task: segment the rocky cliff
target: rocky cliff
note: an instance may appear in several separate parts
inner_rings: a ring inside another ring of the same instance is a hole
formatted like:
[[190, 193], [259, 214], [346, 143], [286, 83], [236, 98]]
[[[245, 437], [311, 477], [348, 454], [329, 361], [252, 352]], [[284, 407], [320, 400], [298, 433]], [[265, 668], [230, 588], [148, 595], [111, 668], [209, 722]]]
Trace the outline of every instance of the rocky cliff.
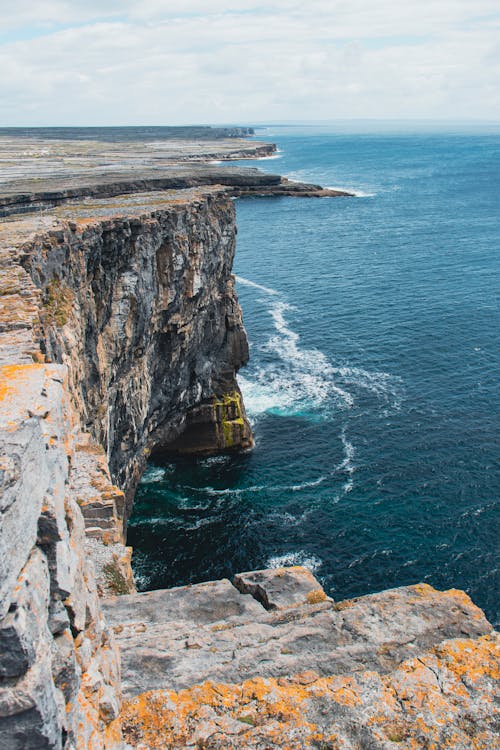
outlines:
[[194, 181], [175, 190], [160, 183], [81, 179], [76, 187], [16, 193], [12, 186], [2, 194], [9, 218], [0, 223], [0, 668], [0, 746], [9, 750], [117, 750], [124, 747], [222, 747], [289, 748], [420, 747], [491, 748], [494, 741], [493, 692], [498, 675], [494, 634], [480, 610], [461, 592], [437, 592], [426, 586], [410, 587], [350, 602], [333, 603], [310, 574], [302, 569], [242, 573], [237, 579], [144, 594], [135, 593], [125, 533], [133, 492], [150, 452], [204, 453], [250, 449], [253, 440], [234, 375], [249, 355], [231, 271], [236, 235], [233, 198], [234, 194], [327, 194], [315, 186], [301, 186], [248, 170], [238, 171], [221, 186], [221, 175], [204, 166], [208, 185], [196, 169]]
[[140, 200], [125, 197], [119, 202], [103, 201], [87, 206], [60, 209], [54, 226], [24, 245], [21, 262], [40, 292], [41, 350], [45, 360], [67, 364], [72, 395], [85, 429], [105, 448], [113, 478], [131, 499], [146, 459], [153, 449], [211, 453], [218, 450], [251, 448], [252, 437], [234, 374], [249, 356], [231, 271], [235, 245], [234, 203], [220, 191], [206, 192], [180, 191], [172, 198], [163, 194], [141, 194]]
[[36, 747], [112, 747], [120, 740], [116, 722], [120, 698], [119, 664], [114, 644], [100, 611], [98, 593], [133, 591], [129, 562], [131, 553], [123, 546], [127, 507], [147, 457], [152, 450], [207, 452], [248, 449], [253, 442], [234, 374], [249, 356], [231, 271], [236, 233], [233, 202], [219, 188], [122, 198], [119, 205], [108, 201], [64, 208], [49, 216], [2, 224], [0, 320], [0, 359], [2, 366], [2, 521], [0, 543], [2, 593], [0, 617], [0, 736], [8, 749]]

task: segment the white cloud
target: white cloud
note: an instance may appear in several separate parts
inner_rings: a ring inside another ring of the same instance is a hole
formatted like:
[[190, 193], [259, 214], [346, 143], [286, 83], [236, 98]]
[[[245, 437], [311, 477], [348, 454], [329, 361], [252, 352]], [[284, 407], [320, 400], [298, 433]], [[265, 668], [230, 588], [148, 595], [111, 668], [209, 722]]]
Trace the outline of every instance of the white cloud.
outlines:
[[289, 0], [275, 0], [264, 7], [253, 0], [173, 3], [166, 0], [147, 0], [141, 3], [50, 0], [37, 4], [22, 0], [2, 18], [6, 28], [38, 29], [30, 38], [0, 45], [0, 118], [3, 124], [126, 124], [243, 121], [284, 118], [386, 117], [480, 117], [500, 120], [500, 47], [497, 42], [500, 14], [493, 18], [497, 2], [478, 0], [474, 6], [461, 0], [444, 0], [405, 4], [391, 0], [371, 4], [361, 0], [313, 0], [307, 5]]

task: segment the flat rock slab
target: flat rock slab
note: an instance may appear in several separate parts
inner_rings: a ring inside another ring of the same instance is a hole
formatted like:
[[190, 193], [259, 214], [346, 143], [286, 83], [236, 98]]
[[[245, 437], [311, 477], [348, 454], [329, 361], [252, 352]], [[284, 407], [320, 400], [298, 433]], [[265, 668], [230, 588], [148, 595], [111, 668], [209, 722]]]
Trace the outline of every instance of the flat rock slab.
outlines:
[[242, 594], [250, 594], [268, 610], [286, 609], [302, 604], [313, 604], [329, 600], [320, 585], [309, 570], [301, 566], [294, 567], [262, 570], [237, 574], [232, 581], [234, 585]]
[[[161, 591], [112, 598], [104, 601], [105, 614], [113, 629], [121, 651], [123, 693], [127, 698], [152, 689], [184, 689], [211, 679], [221, 683], [239, 683], [252, 677], [271, 678], [285, 677], [312, 670], [316, 675], [352, 674], [369, 668], [383, 673], [393, 670], [405, 659], [413, 657], [449, 638], [483, 636], [493, 630], [482, 613], [462, 591], [439, 592], [424, 584], [395, 589], [335, 604], [329, 599], [307, 603], [307, 592], [298, 596], [297, 581], [311, 581], [295, 569], [285, 569], [287, 574], [279, 577], [291, 584], [288, 601], [285, 588], [280, 592], [281, 602], [289, 601], [296, 594], [297, 603], [269, 612], [248, 594], [241, 593], [226, 580]], [[258, 571], [261, 582], [273, 581], [277, 571]], [[252, 574], [243, 574], [248, 581]]]
[[156, 626], [168, 628], [173, 623], [190, 623], [190, 629], [219, 622], [231, 623], [240, 620], [247, 623], [256, 620], [264, 613], [263, 607], [250, 596], [243, 596], [226, 578], [222, 580], [182, 587], [114, 597], [104, 600], [104, 606], [108, 623], [114, 626], [134, 625], [138, 623], [149, 628]]

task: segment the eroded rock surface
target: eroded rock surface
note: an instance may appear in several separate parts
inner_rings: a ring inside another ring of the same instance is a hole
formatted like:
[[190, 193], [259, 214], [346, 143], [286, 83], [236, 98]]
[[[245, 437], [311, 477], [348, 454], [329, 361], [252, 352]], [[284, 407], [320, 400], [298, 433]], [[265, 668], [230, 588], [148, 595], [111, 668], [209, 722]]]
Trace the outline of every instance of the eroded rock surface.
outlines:
[[304, 604], [313, 604], [329, 600], [322, 588], [309, 570], [300, 566], [293, 567], [253, 571], [237, 574], [232, 581], [234, 585], [242, 594], [250, 594], [268, 610], [286, 609]]
[[[132, 747], [147, 750], [166, 748], [252, 748], [256, 750], [319, 748], [326, 750], [453, 748], [457, 750], [490, 750], [496, 746], [500, 716], [498, 710], [500, 640], [481, 612], [461, 590], [439, 592], [422, 583], [338, 603], [329, 600], [311, 574], [303, 568], [248, 572], [237, 576], [239, 595], [227, 580], [107, 600], [105, 610], [121, 649], [125, 701], [122, 714], [125, 737]], [[276, 602], [274, 611], [267, 610], [242, 588], [250, 589], [259, 601]]]
[[325, 189], [320, 186], [290, 181], [276, 174], [269, 174], [257, 169], [231, 166], [219, 166], [218, 161], [249, 159], [268, 157], [277, 149], [274, 144], [232, 138], [209, 141], [170, 140], [150, 141], [120, 141], [58, 140], [51, 138], [25, 138], [21, 140], [0, 135], [0, 217], [53, 208], [69, 201], [77, 201], [83, 198], [107, 198], [126, 194], [189, 188], [211, 185], [224, 185], [229, 195], [285, 195], [306, 197], [345, 196], [351, 195], [348, 191]]
[[[233, 202], [220, 189], [206, 188], [201, 192], [192, 190], [121, 197], [118, 204], [111, 200], [84, 202], [52, 211], [51, 216], [3, 224], [11, 263], [26, 286], [29, 309], [19, 323], [6, 322], [10, 338], [22, 331], [26, 341], [19, 354], [26, 359], [35, 357], [67, 364], [74, 405], [81, 415], [82, 429], [91, 433], [97, 445], [103, 445], [113, 480], [126, 493], [129, 502], [151, 449], [166, 449], [194, 421], [197, 430], [171, 450], [212, 452], [250, 448], [253, 440], [234, 374], [248, 357], [248, 348], [231, 272], [236, 237]], [[94, 504], [86, 497], [87, 521], [114, 514], [111, 499], [107, 509]], [[20, 295], [13, 290], [2, 298], [7, 306], [10, 299]], [[4, 357], [12, 356], [8, 342]], [[116, 490], [115, 503], [121, 504]]]
[[[59, 215], [32, 216], [0, 224], [0, 415], [1, 421], [0, 478], [2, 482], [0, 542], [0, 745], [11, 750], [37, 748], [110, 748], [121, 746], [119, 718], [121, 690], [118, 652], [101, 612], [98, 595], [134, 592], [129, 550], [124, 546], [125, 490], [131, 493], [151, 446], [180, 433], [191, 407], [235, 394], [234, 372], [247, 356], [246, 340], [230, 274], [235, 238], [234, 211], [230, 198], [217, 189], [204, 193], [159, 194], [126, 200], [119, 206], [104, 202], [62, 208]], [[251, 434], [241, 406], [242, 438], [251, 446]], [[230, 448], [235, 448], [240, 437], [232, 432]], [[209, 412], [212, 419], [220, 417], [215, 408]], [[222, 427], [220, 442], [228, 436]]]
[[[0, 367], [0, 422], [1, 438], [0, 477], [3, 489], [0, 505], [0, 746], [9, 750], [27, 750], [43, 748], [114, 748], [119, 746], [121, 732], [117, 718], [121, 697], [119, 658], [113, 638], [102, 617], [92, 562], [86, 556], [84, 522], [77, 500], [70, 487], [71, 467], [74, 454], [73, 429], [79, 420], [70, 403], [66, 366], [33, 363]], [[114, 713], [107, 710], [110, 701], [118, 708]]]

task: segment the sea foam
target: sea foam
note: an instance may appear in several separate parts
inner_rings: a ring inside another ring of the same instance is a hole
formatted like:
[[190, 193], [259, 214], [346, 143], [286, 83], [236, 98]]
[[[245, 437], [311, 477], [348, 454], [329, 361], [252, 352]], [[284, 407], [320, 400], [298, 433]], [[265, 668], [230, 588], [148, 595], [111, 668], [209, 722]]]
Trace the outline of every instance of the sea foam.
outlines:
[[301, 549], [300, 551], [292, 552], [281, 555], [272, 556], [267, 559], [266, 564], [266, 568], [277, 568], [295, 566], [302, 566], [314, 573], [322, 566], [322, 560], [315, 555], [311, 555]]
[[302, 347], [300, 336], [289, 324], [288, 315], [296, 310], [277, 291], [241, 277], [237, 277], [238, 283], [262, 292], [264, 296], [258, 299], [269, 317], [272, 328], [267, 339], [259, 348], [267, 361], [259, 365], [251, 363], [243, 375], [239, 374], [238, 379], [248, 414], [254, 419], [266, 412], [281, 416], [299, 416], [315, 420], [327, 417], [325, 410], [332, 402], [339, 408], [351, 408], [354, 402], [352, 395], [333, 380], [334, 369], [324, 354], [319, 349]]

